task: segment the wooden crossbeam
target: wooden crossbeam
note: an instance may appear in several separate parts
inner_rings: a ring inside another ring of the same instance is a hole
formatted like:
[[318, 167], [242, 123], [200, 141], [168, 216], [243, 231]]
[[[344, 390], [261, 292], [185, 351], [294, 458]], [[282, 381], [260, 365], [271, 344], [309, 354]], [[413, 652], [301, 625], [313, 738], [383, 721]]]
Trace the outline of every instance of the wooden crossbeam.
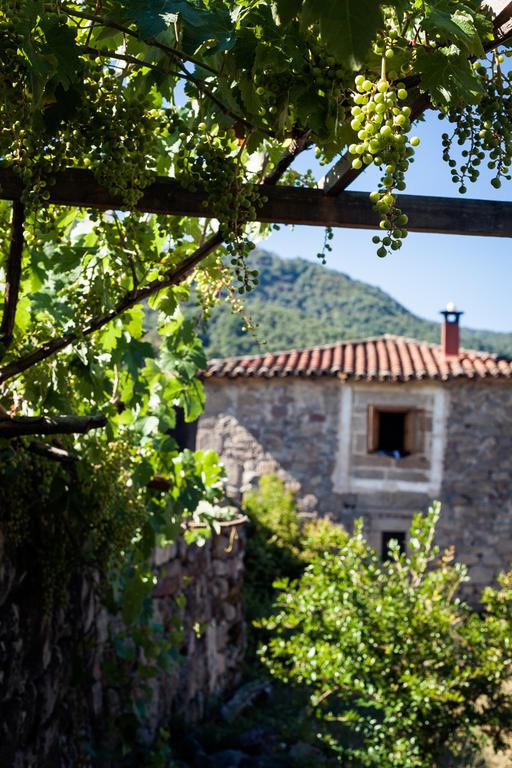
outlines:
[[483, 0], [482, 5], [487, 7], [491, 12], [493, 16], [494, 36], [496, 44], [501, 44], [510, 38], [512, 31], [512, 4], [511, 0]]
[[[269, 199], [257, 206], [255, 220], [263, 222], [348, 228], [377, 229], [380, 221], [366, 193], [345, 191], [335, 196], [325, 195], [322, 190], [296, 187], [260, 185], [261, 195]], [[512, 202], [423, 196], [400, 195], [397, 204], [409, 217], [408, 230], [421, 232], [506, 237], [512, 237]], [[98, 183], [90, 170], [71, 169], [57, 174], [47, 188], [51, 203], [104, 210], [123, 209], [121, 197], [112, 194]], [[211, 217], [215, 214], [207, 204], [207, 194], [203, 191], [192, 192], [185, 189], [174, 179], [160, 177], [147, 188], [137, 206], [138, 210], [157, 214], [196, 217]], [[19, 199], [22, 192], [22, 183], [11, 169], [0, 169], [0, 199]]]

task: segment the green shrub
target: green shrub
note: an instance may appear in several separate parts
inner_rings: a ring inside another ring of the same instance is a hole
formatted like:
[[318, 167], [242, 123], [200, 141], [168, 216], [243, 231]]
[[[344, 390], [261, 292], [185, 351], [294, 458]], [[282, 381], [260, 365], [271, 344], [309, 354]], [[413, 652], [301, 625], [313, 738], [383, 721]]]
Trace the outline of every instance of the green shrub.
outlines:
[[503, 731], [512, 721], [512, 702], [504, 683], [512, 674], [512, 574], [500, 576], [498, 589], [486, 588], [482, 600], [484, 613], [476, 614], [457, 597], [461, 583], [467, 579], [465, 566], [454, 563], [451, 550], [441, 555], [433, 542], [440, 507], [436, 503], [425, 517], [417, 516], [412, 524], [408, 554], [400, 554], [396, 544], [389, 562], [381, 562], [366, 542], [359, 522], [353, 536], [346, 536], [338, 552], [318, 556], [296, 583], [283, 582], [275, 614], [263, 624], [274, 632], [260, 654], [272, 673], [282, 680], [307, 685], [312, 693], [311, 701], [324, 738], [353, 766], [378, 766], [382, 768], [433, 768], [457, 755], [476, 753], [482, 739], [488, 735], [499, 748]]
[[272, 584], [284, 578], [295, 579], [299, 577], [312, 557], [340, 546], [346, 535], [343, 528], [326, 519], [314, 519], [303, 524], [298, 513], [295, 493], [276, 474], [261, 477], [258, 489], [247, 493], [243, 502], [243, 510], [251, 522], [248, 527], [245, 560], [244, 596], [245, 616], [249, 626], [271, 612], [276, 592]]

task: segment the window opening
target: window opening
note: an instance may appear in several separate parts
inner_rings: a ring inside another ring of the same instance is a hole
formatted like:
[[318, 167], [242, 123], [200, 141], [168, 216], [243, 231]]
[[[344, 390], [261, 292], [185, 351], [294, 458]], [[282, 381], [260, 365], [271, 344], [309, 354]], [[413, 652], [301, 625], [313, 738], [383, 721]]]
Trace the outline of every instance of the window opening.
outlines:
[[391, 559], [389, 547], [391, 540], [397, 541], [400, 554], [405, 553], [406, 535], [404, 531], [386, 531], [382, 533], [382, 560], [386, 561]]
[[390, 454], [398, 452], [401, 456], [405, 454], [405, 420], [406, 414], [403, 412], [384, 411], [380, 413], [377, 446], [377, 450]]
[[420, 452], [424, 450], [425, 413], [423, 409], [411, 408], [400, 408], [385, 406], [371, 406], [368, 410], [368, 452], [392, 457], [397, 459], [411, 454]]

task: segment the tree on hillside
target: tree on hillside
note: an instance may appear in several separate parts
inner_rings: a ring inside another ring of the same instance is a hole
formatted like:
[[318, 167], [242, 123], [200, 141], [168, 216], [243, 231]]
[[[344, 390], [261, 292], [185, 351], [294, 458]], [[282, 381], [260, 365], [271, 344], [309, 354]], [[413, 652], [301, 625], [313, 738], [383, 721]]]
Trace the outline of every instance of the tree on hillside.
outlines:
[[[473, 0], [380, 3], [357, 0], [342, 4], [318, 0], [107, 0], [79, 2], [4, 0], [0, 7], [0, 114], [1, 271], [5, 287], [0, 316], [1, 440], [4, 460], [32, 467], [26, 452], [78, 467], [82, 487], [94, 470], [112, 468], [102, 480], [104, 514], [114, 503], [107, 489], [127, 490], [137, 511], [128, 521], [117, 550], [123, 551], [137, 529], [147, 552], [157, 531], [171, 538], [183, 512], [192, 512], [210, 480], [219, 479], [209, 459], [197, 454], [181, 455], [171, 435], [175, 405], [183, 406], [187, 420], [196, 418], [202, 406], [201, 384], [194, 376], [205, 361], [191, 324], [181, 317], [178, 304], [187, 297], [192, 278], [206, 308], [227, 288], [235, 304], [258, 280], [250, 264], [251, 236], [264, 234], [269, 224], [253, 224], [275, 184], [301, 185], [303, 179], [290, 167], [295, 157], [311, 146], [324, 164], [347, 152], [350, 180], [371, 162], [382, 168], [382, 182], [370, 197], [381, 219], [382, 237], [377, 236], [379, 256], [402, 245], [408, 216], [397, 208], [396, 193], [404, 190], [406, 173], [418, 141], [411, 133], [411, 121], [431, 106], [451, 125], [441, 150], [462, 193], [484, 159], [496, 170], [495, 187], [508, 177], [512, 148], [510, 82], [496, 48], [501, 31], [494, 31], [490, 11]], [[143, 339], [143, 305], [146, 301], [157, 311], [162, 342], [158, 352]], [[159, 473], [171, 478], [170, 491], [152, 488], [151, 522], [146, 515], [147, 484]], [[41, 498], [50, 499], [69, 488], [71, 473], [63, 471]], [[451, 147], [459, 141], [468, 145], [460, 168], [451, 157]], [[28, 489], [19, 473], [20, 494]]]

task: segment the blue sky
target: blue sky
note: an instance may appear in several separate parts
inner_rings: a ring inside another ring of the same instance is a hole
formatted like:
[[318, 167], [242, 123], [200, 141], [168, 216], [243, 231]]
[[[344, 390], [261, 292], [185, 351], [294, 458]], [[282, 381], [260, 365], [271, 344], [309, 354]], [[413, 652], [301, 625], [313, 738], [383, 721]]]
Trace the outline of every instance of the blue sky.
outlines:
[[[463, 311], [462, 324], [467, 327], [512, 332], [512, 239], [411, 233], [400, 250], [383, 259], [377, 257], [371, 239], [373, 231], [337, 229], [331, 243], [334, 249], [327, 256], [327, 267], [346, 273], [351, 277], [380, 287], [415, 314], [428, 319], [440, 320], [439, 311], [451, 300]], [[416, 125], [411, 132], [420, 137], [421, 143], [416, 152], [416, 160], [408, 172], [406, 193], [458, 197], [457, 186], [452, 183], [447, 165], [441, 158], [441, 133], [449, 129], [447, 121], [440, 121], [432, 111], [424, 122]], [[261, 247], [272, 251], [283, 257], [300, 257], [314, 261], [323, 243], [323, 228], [298, 226], [293, 231], [285, 226], [260, 243]], [[478, 183], [468, 185], [467, 198], [511, 200], [512, 182], [505, 182], [500, 190], [494, 190], [489, 183], [491, 175], [482, 169]], [[376, 187], [379, 172], [369, 168], [350, 186], [350, 190], [370, 191]], [[317, 177], [323, 176], [324, 169], [317, 169], [312, 152], [294, 166], [301, 170], [312, 167]]]

